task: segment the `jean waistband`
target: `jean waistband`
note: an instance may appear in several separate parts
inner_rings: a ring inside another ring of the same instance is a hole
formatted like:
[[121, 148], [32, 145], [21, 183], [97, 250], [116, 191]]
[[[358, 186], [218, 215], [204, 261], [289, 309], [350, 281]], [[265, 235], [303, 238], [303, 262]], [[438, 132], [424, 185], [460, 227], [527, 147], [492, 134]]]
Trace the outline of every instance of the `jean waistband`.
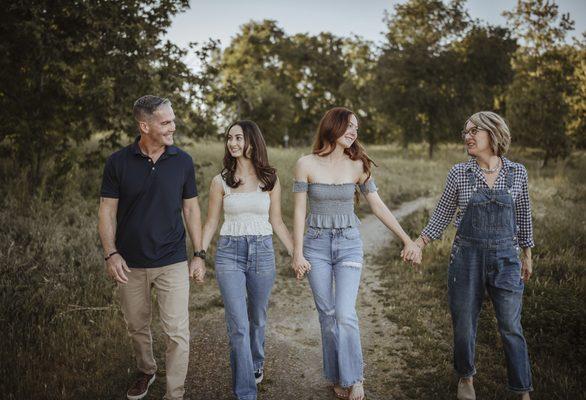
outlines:
[[516, 236], [494, 239], [476, 238], [459, 235], [455, 235], [454, 244], [463, 247], [471, 247], [494, 248], [502, 248], [514, 246], [517, 247], [518, 245], [518, 240]]
[[220, 237], [230, 238], [232, 240], [236, 240], [241, 241], [260, 240], [266, 238], [274, 236], [272, 235], [242, 235], [238, 236], [230, 235], [221, 235]]
[[312, 227], [311, 226], [307, 229], [312, 229], [316, 231], [321, 234], [324, 234], [334, 236], [340, 235], [344, 232], [350, 230], [358, 229], [358, 227], [356, 226], [351, 226], [340, 228], [332, 228]]

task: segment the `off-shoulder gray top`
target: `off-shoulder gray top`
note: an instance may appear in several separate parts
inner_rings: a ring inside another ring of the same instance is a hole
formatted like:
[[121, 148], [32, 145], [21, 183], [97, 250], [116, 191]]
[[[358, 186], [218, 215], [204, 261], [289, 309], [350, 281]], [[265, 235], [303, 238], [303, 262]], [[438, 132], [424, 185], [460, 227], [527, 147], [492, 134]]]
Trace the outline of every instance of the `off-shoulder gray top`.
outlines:
[[[295, 181], [293, 187], [293, 192], [308, 192], [309, 204], [310, 210], [306, 221], [308, 226], [322, 228], [339, 228], [354, 227], [360, 225], [360, 221], [354, 212], [354, 195], [357, 185], [354, 183], [332, 184], [299, 182]], [[373, 179], [369, 179], [366, 183], [358, 185], [360, 190], [364, 194], [378, 191]]]

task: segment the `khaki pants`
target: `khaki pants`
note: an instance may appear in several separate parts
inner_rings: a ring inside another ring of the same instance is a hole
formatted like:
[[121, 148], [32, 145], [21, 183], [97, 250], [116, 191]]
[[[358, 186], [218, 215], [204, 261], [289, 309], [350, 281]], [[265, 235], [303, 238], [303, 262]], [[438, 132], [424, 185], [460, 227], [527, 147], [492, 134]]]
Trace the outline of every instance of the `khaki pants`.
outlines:
[[157, 268], [131, 268], [131, 272], [127, 274], [129, 283], [119, 285], [121, 304], [129, 335], [132, 340], [138, 370], [146, 374], [155, 374], [157, 367], [153, 354], [151, 328], [151, 286], [155, 287], [160, 317], [167, 344], [165, 363], [166, 367], [166, 381], [167, 385], [165, 399], [182, 399], [185, 391], [184, 386], [188, 366], [190, 333], [189, 328], [188, 306], [189, 292], [189, 278], [187, 261]]

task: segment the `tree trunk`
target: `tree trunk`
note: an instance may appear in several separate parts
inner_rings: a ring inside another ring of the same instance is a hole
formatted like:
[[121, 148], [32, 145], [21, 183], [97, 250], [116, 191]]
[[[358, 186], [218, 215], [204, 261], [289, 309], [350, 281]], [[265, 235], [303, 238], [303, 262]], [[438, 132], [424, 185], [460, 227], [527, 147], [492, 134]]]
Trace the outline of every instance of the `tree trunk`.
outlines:
[[550, 157], [549, 151], [546, 150], [542, 166], [542, 168], [545, 168], [548, 164]]
[[433, 137], [429, 137], [429, 146], [428, 151], [429, 159], [433, 159], [434, 150], [435, 146], [435, 142]]

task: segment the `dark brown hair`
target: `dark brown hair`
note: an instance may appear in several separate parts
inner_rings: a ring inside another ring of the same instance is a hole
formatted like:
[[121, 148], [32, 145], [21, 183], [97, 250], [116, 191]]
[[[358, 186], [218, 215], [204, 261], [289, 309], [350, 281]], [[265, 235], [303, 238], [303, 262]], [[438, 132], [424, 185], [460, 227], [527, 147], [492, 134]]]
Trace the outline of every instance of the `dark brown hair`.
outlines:
[[[321, 120], [316, 134], [312, 152], [317, 155], [323, 156], [331, 154], [334, 150], [337, 144], [337, 139], [344, 135], [348, 126], [350, 115], [357, 116], [350, 110], [343, 107], [336, 107], [327, 111]], [[348, 155], [351, 160], [361, 160], [363, 164], [363, 170], [367, 175], [367, 180], [370, 178], [372, 165], [377, 165], [367, 154], [367, 153], [357, 138], [349, 148], [344, 149], [344, 153]]]
[[[231, 124], [226, 131], [225, 136], [225, 153], [223, 161], [223, 168], [221, 175], [229, 187], [236, 188], [242, 184], [242, 183], [234, 177], [237, 164], [236, 158], [232, 157], [228, 149], [227, 144], [228, 134], [231, 128], [237, 125], [243, 130], [245, 145], [244, 143], [243, 153], [246, 158], [250, 158], [253, 164], [257, 178], [261, 181], [262, 191], [272, 191], [277, 179], [276, 169], [270, 166], [269, 164], [265, 140], [258, 126], [255, 122], [248, 120], [240, 120]], [[248, 157], [249, 151], [250, 147], [250, 154]]]

